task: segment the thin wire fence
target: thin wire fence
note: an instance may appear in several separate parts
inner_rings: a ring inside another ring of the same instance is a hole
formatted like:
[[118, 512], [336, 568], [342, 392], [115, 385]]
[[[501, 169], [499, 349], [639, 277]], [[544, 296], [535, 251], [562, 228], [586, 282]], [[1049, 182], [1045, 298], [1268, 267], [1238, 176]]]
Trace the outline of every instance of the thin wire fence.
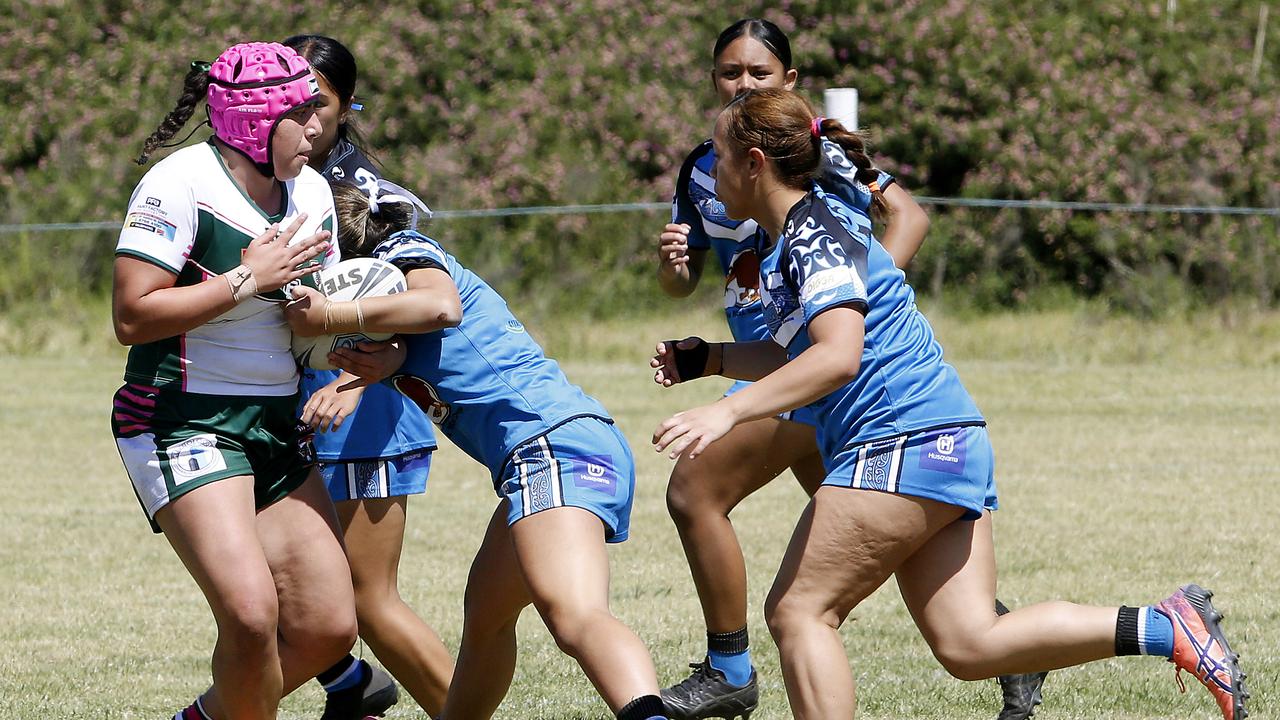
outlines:
[[[1280, 208], [1233, 206], [1172, 205], [1166, 204], [1089, 202], [979, 198], [951, 198], [924, 196], [915, 196], [918, 203], [928, 206], [1102, 212], [1107, 213], [1133, 213], [1280, 217]], [[434, 211], [433, 220], [537, 216], [580, 215], [652, 211], [667, 209], [671, 205], [664, 201], [583, 205], [537, 206]], [[66, 231], [97, 231], [118, 229], [121, 223], [110, 221], [93, 221], [72, 223], [0, 224], [0, 235]]]

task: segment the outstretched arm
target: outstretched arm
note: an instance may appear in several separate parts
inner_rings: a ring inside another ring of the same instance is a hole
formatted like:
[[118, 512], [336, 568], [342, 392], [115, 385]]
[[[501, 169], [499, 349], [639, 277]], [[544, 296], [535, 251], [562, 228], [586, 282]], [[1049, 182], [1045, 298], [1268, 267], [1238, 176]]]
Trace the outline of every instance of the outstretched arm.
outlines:
[[659, 425], [652, 438], [658, 452], [666, 450], [673, 459], [686, 453], [693, 458], [739, 423], [767, 417], [808, 404], [823, 397], [851, 381], [859, 370], [865, 332], [865, 319], [859, 311], [849, 306], [837, 306], [823, 312], [809, 322], [809, 332], [813, 344], [798, 356], [749, 386], [712, 404], [676, 414]]

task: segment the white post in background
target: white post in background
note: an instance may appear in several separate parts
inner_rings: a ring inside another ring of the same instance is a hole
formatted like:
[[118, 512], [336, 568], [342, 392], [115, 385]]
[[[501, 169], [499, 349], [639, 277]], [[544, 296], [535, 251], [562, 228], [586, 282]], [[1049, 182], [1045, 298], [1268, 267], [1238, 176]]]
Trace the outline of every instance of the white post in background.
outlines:
[[856, 88], [829, 88], [824, 91], [824, 112], [826, 117], [837, 119], [847, 130], [856, 131], [858, 127], [858, 93]]

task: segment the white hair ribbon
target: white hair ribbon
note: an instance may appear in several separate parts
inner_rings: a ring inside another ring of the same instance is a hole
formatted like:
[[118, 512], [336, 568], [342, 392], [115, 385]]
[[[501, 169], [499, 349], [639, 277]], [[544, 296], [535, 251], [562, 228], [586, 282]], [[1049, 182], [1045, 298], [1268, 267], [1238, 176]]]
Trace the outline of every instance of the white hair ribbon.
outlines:
[[415, 229], [420, 219], [429, 219], [434, 215], [426, 204], [410, 191], [390, 181], [379, 178], [369, 197], [370, 213], [376, 214], [381, 203], [406, 203], [412, 206], [413, 212], [410, 227]]

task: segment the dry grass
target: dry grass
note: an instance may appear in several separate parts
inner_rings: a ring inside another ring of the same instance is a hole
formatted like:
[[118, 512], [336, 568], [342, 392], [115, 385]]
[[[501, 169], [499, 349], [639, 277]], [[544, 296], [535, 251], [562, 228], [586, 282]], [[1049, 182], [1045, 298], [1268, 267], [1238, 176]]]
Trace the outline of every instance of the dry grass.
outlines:
[[[1216, 313], [1188, 322], [1139, 323], [1077, 308], [1059, 312], [967, 318], [940, 315], [934, 322], [951, 358], [989, 418], [997, 453], [1002, 509], [996, 516], [1001, 597], [1014, 606], [1057, 597], [1083, 602], [1141, 604], [1164, 596], [1178, 583], [1194, 580], [1216, 590], [1230, 633], [1252, 677], [1255, 717], [1272, 716], [1280, 666], [1277, 546], [1280, 536], [1269, 504], [1280, 469], [1280, 316], [1242, 314], [1227, 324]], [[0, 397], [0, 495], [5, 499], [0, 534], [0, 718], [167, 718], [206, 685], [213, 628], [204, 601], [162, 538], [150, 534], [122, 471], [108, 429], [109, 396], [117, 385], [121, 357], [96, 330], [59, 341], [58, 352], [0, 359], [10, 389]], [[704, 650], [699, 612], [676, 536], [662, 503], [668, 463], [646, 448], [649, 431], [666, 413], [715, 397], [723, 384], [711, 381], [662, 392], [648, 380], [646, 347], [662, 336], [722, 332], [713, 314], [597, 326], [533, 323], [574, 380], [605, 401], [634, 445], [640, 464], [632, 540], [614, 550], [614, 608], [650, 645], [663, 682], [675, 681]], [[994, 718], [999, 696], [994, 682], [964, 683], [951, 679], [935, 664], [890, 586], [858, 608], [844, 630], [866, 718]], [[426, 497], [414, 499], [402, 570], [404, 595], [452, 646], [457, 643], [464, 576], [494, 500], [485, 472], [450, 447], [440, 453]], [[1052, 674], [1039, 718], [1212, 718], [1218, 711], [1198, 687], [1180, 697], [1166, 663], [1130, 658]], [[804, 498], [786, 477], [745, 502], [735, 515], [752, 574], [751, 628], [765, 696], [756, 720], [788, 717], [774, 650], [758, 611]], [[501, 718], [606, 718], [607, 711], [530, 611], [522, 626], [520, 666]], [[320, 691], [310, 685], [286, 700], [282, 719], [318, 717]], [[423, 717], [404, 704], [390, 718]]]

